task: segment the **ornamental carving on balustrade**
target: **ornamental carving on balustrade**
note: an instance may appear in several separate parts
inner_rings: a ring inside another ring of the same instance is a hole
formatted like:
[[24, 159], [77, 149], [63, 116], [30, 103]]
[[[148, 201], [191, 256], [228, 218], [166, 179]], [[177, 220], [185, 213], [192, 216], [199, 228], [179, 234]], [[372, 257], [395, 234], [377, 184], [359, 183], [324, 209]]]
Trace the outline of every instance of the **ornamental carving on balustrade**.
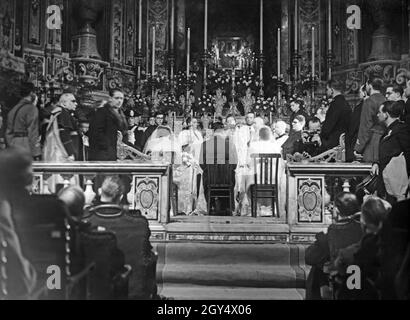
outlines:
[[133, 184], [135, 192], [135, 209], [140, 210], [145, 217], [150, 220], [157, 220], [159, 212], [159, 177], [134, 177], [134, 181]]
[[304, 178], [302, 177], [297, 179], [298, 201], [298, 223], [323, 223], [324, 201], [323, 203], [324, 178]]
[[[148, 0], [148, 25], [150, 26], [148, 29], [149, 34], [149, 38], [152, 42], [152, 27], [155, 26], [155, 39], [156, 37], [155, 52], [156, 60], [155, 62], [156, 70], [166, 72], [167, 65], [168, 49], [168, 0]], [[150, 52], [150, 56], [152, 56], [152, 52]]]

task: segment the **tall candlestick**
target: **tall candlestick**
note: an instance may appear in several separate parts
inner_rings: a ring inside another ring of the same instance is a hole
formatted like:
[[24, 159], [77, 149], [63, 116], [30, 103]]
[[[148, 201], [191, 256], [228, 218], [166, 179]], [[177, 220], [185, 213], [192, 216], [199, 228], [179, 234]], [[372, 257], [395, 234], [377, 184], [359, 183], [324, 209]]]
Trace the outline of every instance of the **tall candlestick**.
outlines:
[[280, 79], [281, 69], [281, 30], [282, 29], [278, 28], [277, 33], [278, 44], [277, 45], [277, 72], [278, 80]]
[[188, 82], [190, 74], [190, 28], [188, 28], [187, 31], [187, 60], [186, 64], [187, 70], [186, 72], [187, 76], [187, 82]]
[[328, 51], [331, 51], [332, 49], [332, 11], [331, 0], [328, 0]]
[[170, 47], [172, 52], [174, 49], [174, 33], [175, 15], [175, 7], [174, 0], [172, 0], [171, 5], [171, 20], [170, 25], [171, 23], [170, 30], [170, 35], [171, 39], [170, 40]]
[[295, 0], [295, 4], [294, 21], [294, 28], [295, 26], [294, 35], [294, 50], [297, 51], [298, 49], [298, 32], [299, 34], [298, 25], [298, 9], [299, 11], [298, 4], [298, 0]]
[[156, 42], [155, 35], [155, 26], [153, 26], [152, 29], [152, 77], [154, 77], [155, 71], [155, 40]]
[[260, 51], [263, 52], [263, 0], [260, 0]]
[[205, 4], [204, 23], [204, 49], [205, 53], [207, 49], [207, 44], [208, 32], [207, 34], [208, 28], [208, 0], [205, 0]]
[[314, 78], [315, 74], [315, 27], [312, 27], [312, 79]]
[[138, 30], [138, 50], [141, 50], [142, 46], [142, 0], [139, 0], [139, 13]]

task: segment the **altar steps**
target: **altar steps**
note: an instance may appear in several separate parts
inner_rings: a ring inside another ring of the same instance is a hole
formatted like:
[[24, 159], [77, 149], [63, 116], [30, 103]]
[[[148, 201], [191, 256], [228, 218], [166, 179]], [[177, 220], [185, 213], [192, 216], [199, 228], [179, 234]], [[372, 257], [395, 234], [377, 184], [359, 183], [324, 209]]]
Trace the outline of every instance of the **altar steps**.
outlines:
[[304, 295], [305, 281], [308, 271], [304, 263], [304, 246], [288, 244], [227, 243], [203, 243], [199, 242], [181, 243], [168, 243], [155, 243], [155, 248], [158, 253], [157, 278], [159, 294], [176, 299], [191, 299], [210, 300], [233, 299], [303, 299]]

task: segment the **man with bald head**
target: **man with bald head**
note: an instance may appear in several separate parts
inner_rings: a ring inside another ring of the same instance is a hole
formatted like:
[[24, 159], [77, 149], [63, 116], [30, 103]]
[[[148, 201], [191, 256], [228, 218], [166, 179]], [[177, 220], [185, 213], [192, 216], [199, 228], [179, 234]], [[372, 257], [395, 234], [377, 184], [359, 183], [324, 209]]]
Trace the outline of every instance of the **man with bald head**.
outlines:
[[71, 93], [63, 93], [60, 97], [56, 108], [50, 112], [53, 115], [57, 114], [57, 120], [60, 136], [61, 141], [68, 155], [70, 160], [78, 160], [80, 147], [80, 142], [78, 130], [78, 125], [76, 120], [74, 116], [74, 112], [77, 107], [77, 102], [75, 96]]

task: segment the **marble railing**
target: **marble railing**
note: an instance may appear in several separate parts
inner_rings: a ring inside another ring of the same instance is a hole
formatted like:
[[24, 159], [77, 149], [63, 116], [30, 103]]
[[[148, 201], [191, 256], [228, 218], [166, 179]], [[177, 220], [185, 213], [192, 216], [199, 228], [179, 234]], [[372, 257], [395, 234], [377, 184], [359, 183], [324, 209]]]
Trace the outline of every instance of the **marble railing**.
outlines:
[[59, 188], [74, 185], [80, 186], [84, 191], [86, 199], [86, 204], [90, 204], [95, 197], [99, 187], [106, 176], [115, 175], [119, 175], [125, 183], [127, 200], [131, 209], [139, 209], [148, 220], [156, 221], [160, 223], [165, 223], [169, 222], [171, 170], [168, 164], [160, 162], [124, 162], [83, 162], [55, 163], [35, 162], [33, 165], [34, 176], [32, 189], [33, 193], [44, 194], [48, 194], [55, 193]]
[[328, 226], [332, 221], [332, 208], [334, 197], [340, 192], [345, 191], [354, 193], [356, 185], [360, 183], [365, 177], [369, 175], [371, 168], [371, 164], [339, 163], [289, 163], [287, 166], [288, 188], [287, 205], [287, 223], [295, 228], [312, 227], [317, 227], [322, 228]]

